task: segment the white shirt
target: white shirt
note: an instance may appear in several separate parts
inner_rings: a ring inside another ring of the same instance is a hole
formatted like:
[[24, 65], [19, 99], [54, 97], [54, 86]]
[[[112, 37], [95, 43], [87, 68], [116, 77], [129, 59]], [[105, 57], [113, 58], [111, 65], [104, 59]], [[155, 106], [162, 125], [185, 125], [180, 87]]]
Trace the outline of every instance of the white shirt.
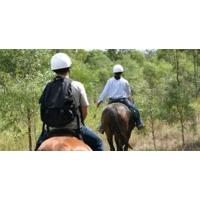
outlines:
[[[71, 85], [72, 87], [72, 94], [74, 98], [76, 107], [79, 108], [77, 107], [82, 107], [89, 106], [89, 104], [86, 92], [83, 84], [77, 81], [72, 81]], [[77, 118], [75, 118], [74, 121], [73, 121], [67, 125], [65, 127], [69, 129], [75, 129], [79, 128], [77, 126]], [[79, 109], [78, 112], [80, 124], [80, 127], [84, 126], [83, 125], [81, 122], [81, 117]]]
[[117, 80], [113, 77], [107, 81], [107, 82], [103, 90], [103, 91], [100, 96], [98, 102], [105, 101], [106, 97], [115, 99], [120, 98], [129, 98], [127, 97], [131, 96], [131, 89], [129, 84], [127, 80], [121, 77], [119, 80]]

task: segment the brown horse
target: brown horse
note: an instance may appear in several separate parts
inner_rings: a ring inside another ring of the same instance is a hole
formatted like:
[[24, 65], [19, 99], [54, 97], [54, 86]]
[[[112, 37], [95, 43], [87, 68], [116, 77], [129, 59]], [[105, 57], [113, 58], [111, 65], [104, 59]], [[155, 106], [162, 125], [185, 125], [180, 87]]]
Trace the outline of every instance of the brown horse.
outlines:
[[131, 112], [126, 105], [125, 105], [121, 103], [114, 103], [107, 105], [107, 107], [103, 110], [102, 114], [101, 119], [102, 126], [106, 134], [106, 135], [110, 148], [111, 151], [115, 151], [115, 148], [113, 144], [113, 137], [114, 135], [116, 145], [118, 151], [128, 151], [128, 147], [132, 148], [129, 143], [129, 141], [131, 134], [132, 129], [133, 131], [134, 126], [134, 122], [133, 117]]
[[90, 147], [82, 141], [79, 139], [75, 137], [71, 136], [60, 136], [56, 137], [52, 137], [46, 140], [42, 143], [38, 149], [38, 151], [92, 151]]

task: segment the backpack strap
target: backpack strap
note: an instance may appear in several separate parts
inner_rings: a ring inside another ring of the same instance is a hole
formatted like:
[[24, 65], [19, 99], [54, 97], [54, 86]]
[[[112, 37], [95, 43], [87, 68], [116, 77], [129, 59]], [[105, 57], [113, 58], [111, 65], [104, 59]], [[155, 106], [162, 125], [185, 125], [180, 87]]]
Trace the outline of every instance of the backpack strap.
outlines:
[[[79, 106], [78, 108], [77, 106], [76, 111], [77, 125], [77, 129], [80, 130], [80, 120], [79, 116], [77, 112], [77, 110], [79, 110], [81, 119], [81, 121], [84, 125], [82, 118], [82, 112]], [[71, 84], [73, 80], [69, 78], [65, 78], [64, 81], [68, 81], [70, 85], [68, 86], [70, 87], [69, 90], [71, 93], [74, 103], [76, 102], [76, 101], [73, 95], [72, 96], [72, 91]], [[66, 83], [65, 85], [67, 85]], [[75, 105], [76, 107], [76, 104]]]
[[[40, 111], [41, 113], [43, 108], [44, 110], [44, 103], [46, 99], [50, 89], [50, 85], [52, 82], [52, 81], [48, 83], [45, 88], [39, 100], [40, 107]], [[49, 128], [43, 121], [42, 130], [42, 134], [45, 130], [45, 124], [46, 126], [46, 131], [49, 132]]]
[[79, 109], [80, 115], [82, 124], [85, 126], [83, 116], [83, 114], [80, 106], [78, 107]]

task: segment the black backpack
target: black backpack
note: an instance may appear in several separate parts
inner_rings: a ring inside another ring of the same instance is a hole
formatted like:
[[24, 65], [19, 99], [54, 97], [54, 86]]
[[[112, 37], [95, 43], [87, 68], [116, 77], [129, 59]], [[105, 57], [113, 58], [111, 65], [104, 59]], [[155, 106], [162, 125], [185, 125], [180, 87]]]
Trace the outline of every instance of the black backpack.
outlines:
[[41, 118], [42, 122], [48, 126], [46, 127], [62, 127], [68, 124], [74, 120], [77, 115], [76, 108], [73, 96], [72, 95], [71, 84], [72, 80], [66, 78], [60, 77], [56, 77], [52, 82], [48, 83], [40, 99], [41, 108]]

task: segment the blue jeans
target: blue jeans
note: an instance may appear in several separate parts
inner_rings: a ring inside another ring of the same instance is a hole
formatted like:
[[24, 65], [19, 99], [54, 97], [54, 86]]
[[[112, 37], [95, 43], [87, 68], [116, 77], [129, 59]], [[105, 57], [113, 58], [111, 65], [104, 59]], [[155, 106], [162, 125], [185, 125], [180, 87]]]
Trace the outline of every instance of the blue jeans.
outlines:
[[89, 146], [90, 146], [93, 151], [103, 151], [104, 148], [103, 143], [103, 142], [99, 136], [98, 138], [98, 135], [90, 129], [88, 127], [84, 126], [80, 129], [81, 134], [82, 132], [83, 141]]
[[[103, 151], [104, 147], [103, 145], [103, 141], [99, 138], [97, 134], [87, 127], [85, 126], [83, 126], [80, 130], [80, 132], [84, 142], [89, 146], [90, 146], [93, 151]], [[43, 130], [43, 131], [39, 137], [37, 142], [35, 150], [37, 150], [42, 143], [42, 142], [46, 140], [49, 136], [48, 132], [45, 130]]]

